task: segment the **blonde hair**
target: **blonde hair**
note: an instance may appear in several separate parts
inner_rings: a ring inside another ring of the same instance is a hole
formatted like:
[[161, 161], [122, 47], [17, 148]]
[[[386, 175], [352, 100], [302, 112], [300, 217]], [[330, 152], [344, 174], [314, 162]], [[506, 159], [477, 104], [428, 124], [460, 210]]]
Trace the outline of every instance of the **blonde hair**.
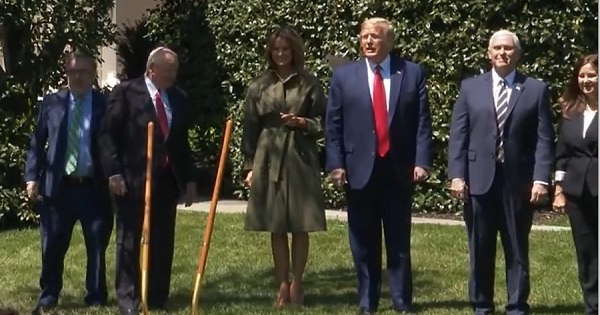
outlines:
[[386, 37], [387, 37], [389, 43], [393, 46], [395, 39], [395, 31], [390, 21], [384, 18], [378, 17], [374, 17], [370, 18], [366, 18], [361, 24], [361, 31], [366, 27], [371, 25], [376, 26], [378, 26], [382, 28]]

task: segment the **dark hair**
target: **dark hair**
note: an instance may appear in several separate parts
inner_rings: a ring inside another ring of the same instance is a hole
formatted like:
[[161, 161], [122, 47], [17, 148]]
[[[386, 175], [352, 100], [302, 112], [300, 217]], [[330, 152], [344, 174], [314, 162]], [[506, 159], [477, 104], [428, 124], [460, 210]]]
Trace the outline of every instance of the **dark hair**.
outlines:
[[283, 38], [288, 42], [291, 47], [293, 56], [292, 63], [296, 71], [300, 71], [304, 70], [304, 62], [305, 58], [304, 53], [304, 47], [302, 39], [296, 31], [290, 27], [286, 26], [281, 27], [271, 34], [267, 43], [265, 54], [269, 69], [275, 69], [275, 65], [272, 58], [271, 53], [276, 40], [279, 38]]
[[569, 117], [580, 113], [585, 110], [586, 102], [584, 97], [579, 87], [579, 73], [581, 68], [587, 64], [591, 64], [594, 69], [598, 72], [598, 54], [590, 54], [580, 59], [577, 63], [572, 73], [564, 93], [559, 99], [559, 103], [561, 107], [563, 117]]

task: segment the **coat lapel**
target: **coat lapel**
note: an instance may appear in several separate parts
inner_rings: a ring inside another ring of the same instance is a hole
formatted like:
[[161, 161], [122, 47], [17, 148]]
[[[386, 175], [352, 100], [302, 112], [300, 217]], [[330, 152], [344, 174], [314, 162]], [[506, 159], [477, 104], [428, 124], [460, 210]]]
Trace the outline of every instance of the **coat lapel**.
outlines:
[[401, 59], [390, 56], [390, 89], [389, 98], [388, 123], [391, 124], [393, 118], [397, 107], [400, 102], [399, 97], [401, 91], [403, 79], [404, 61]]
[[521, 94], [525, 88], [524, 82], [525, 82], [526, 77], [517, 72], [516, 71], [513, 85], [514, 85], [513, 89], [512, 89], [509, 101], [507, 112], [507, 117], [510, 116]]

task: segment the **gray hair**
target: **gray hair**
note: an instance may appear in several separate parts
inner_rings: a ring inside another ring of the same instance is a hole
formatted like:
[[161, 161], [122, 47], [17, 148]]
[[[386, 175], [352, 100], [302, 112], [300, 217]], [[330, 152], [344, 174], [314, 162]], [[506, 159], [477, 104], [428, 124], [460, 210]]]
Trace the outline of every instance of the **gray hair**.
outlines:
[[165, 59], [166, 55], [170, 54], [177, 58], [177, 54], [172, 50], [166, 47], [161, 46], [151, 51], [148, 57], [146, 65], [146, 70], [148, 70], [154, 65], [161, 62]]
[[488, 50], [492, 48], [492, 44], [494, 40], [498, 37], [503, 36], [510, 36], [512, 37], [515, 48], [520, 52], [522, 51], [522, 48], [520, 44], [520, 41], [516, 33], [512, 32], [508, 30], [503, 29], [496, 32], [490, 37], [488, 46]]

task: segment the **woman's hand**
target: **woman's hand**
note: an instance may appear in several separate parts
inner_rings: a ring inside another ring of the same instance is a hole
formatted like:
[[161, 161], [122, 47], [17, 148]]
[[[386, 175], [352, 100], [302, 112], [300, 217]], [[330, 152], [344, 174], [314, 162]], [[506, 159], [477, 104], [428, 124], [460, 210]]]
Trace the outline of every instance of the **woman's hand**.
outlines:
[[299, 127], [303, 128], [306, 124], [306, 120], [302, 117], [296, 116], [296, 114], [290, 113], [281, 113], [281, 118], [286, 126], [293, 127]]

